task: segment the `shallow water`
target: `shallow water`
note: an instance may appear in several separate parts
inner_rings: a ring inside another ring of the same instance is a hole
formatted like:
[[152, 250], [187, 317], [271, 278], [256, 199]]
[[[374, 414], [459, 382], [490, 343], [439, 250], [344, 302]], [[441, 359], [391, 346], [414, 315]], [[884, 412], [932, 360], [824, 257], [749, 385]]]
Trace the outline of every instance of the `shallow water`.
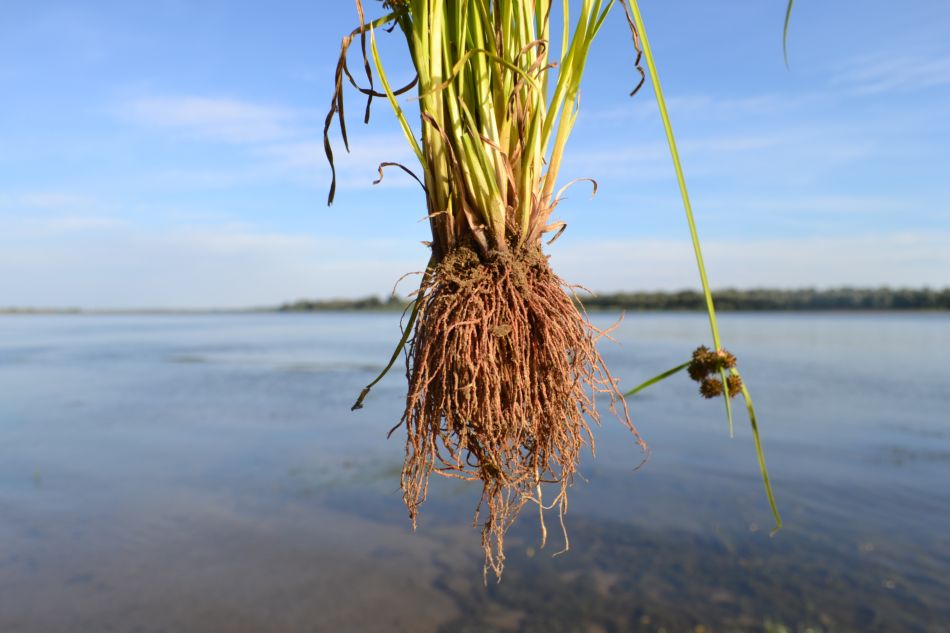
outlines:
[[[0, 318], [0, 632], [156, 631], [416, 631], [669, 631], [793, 631], [949, 631], [950, 625], [950, 381], [945, 358], [950, 345], [950, 314], [722, 315], [723, 337], [738, 355], [759, 410], [766, 454], [786, 528], [770, 539], [771, 519], [762, 489], [748, 425], [738, 409], [735, 439], [729, 439], [721, 402], [702, 401], [685, 375], [673, 378], [632, 401], [633, 418], [653, 451], [647, 464], [626, 430], [608, 417], [595, 432], [599, 447], [572, 491], [568, 523], [572, 551], [556, 558], [559, 534], [541, 551], [536, 515], [528, 511], [511, 533], [504, 581], [483, 586], [479, 534], [470, 526], [477, 490], [454, 482], [438, 482], [413, 535], [397, 490], [403, 449], [399, 432], [388, 442], [384, 434], [398, 418], [404, 388], [400, 371], [383, 381], [360, 412], [349, 412], [351, 401], [388, 356], [398, 332], [393, 314], [251, 314], [191, 316], [12, 316]], [[628, 315], [603, 352], [617, 377], [629, 386], [682, 361], [709, 335], [701, 315]]]

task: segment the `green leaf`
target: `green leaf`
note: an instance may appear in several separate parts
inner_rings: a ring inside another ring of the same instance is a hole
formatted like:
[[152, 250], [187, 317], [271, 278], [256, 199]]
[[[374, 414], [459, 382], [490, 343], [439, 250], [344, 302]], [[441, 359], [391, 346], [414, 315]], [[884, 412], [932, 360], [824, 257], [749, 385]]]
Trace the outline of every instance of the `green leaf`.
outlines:
[[625, 397], [629, 397], [681, 371], [690, 365], [691, 361], [688, 361], [651, 378], [638, 386], [623, 394]]
[[[663, 124], [689, 228], [692, 243], [705, 299], [708, 317], [714, 345], [717, 351], [722, 350], [721, 340], [718, 327], [713, 299], [705, 268], [702, 252], [682, 165], [679, 155], [668, 110], [665, 101], [650, 43], [644, 25], [637, 0], [629, 0], [635, 26], [641, 39], [643, 52]], [[753, 431], [757, 454], [766, 492], [776, 523], [776, 529], [781, 528], [781, 520], [774, 499], [763, 455], [754, 408], [747, 388], [743, 385], [742, 392], [748, 410]], [[731, 435], [733, 431], [732, 411], [725, 371], [721, 370], [721, 377], [723, 381], [725, 406]], [[731, 369], [735, 375], [739, 375], [737, 370]], [[789, 5], [790, 13], [792, 1]]]
[[401, 108], [391, 87], [383, 67], [376, 42], [375, 34], [375, 30], [371, 24], [370, 33], [370, 38], [372, 58], [386, 95], [406, 138], [424, 169], [427, 164], [421, 149]]
[[[407, 322], [401, 337], [388, 363], [372, 382], [369, 383], [360, 393], [357, 399], [350, 409], [354, 411], [362, 408], [363, 402], [370, 392], [373, 387], [389, 372], [404, 349], [413, 330], [420, 306], [419, 303], [423, 298], [421, 291], [413, 303], [409, 318]], [[433, 262], [431, 257], [426, 269], [423, 275], [423, 279], [420, 285], [420, 289], [425, 287], [432, 270]]]
[[636, 0], [631, 0], [631, 7], [635, 24], [641, 38], [644, 57], [647, 65], [664, 128], [689, 228], [693, 248], [704, 296], [715, 350], [722, 350], [713, 299], [704, 263], [701, 246], [687, 187], [684, 173], [664, 96], [651, 47]]
[[730, 437], [734, 437], [734, 427], [731, 400], [731, 394], [729, 393], [727, 377], [725, 368], [720, 368], [720, 376], [723, 386], [723, 390], [729, 433]]
[[[775, 523], [775, 528], [770, 532], [773, 535], [782, 528], [782, 520], [776, 504], [765, 461], [763, 448], [760, 438], [755, 410], [750, 393], [743, 380], [741, 392], [745, 401], [753, 436], [758, 461], [765, 489]], [[741, 375], [734, 367], [730, 372], [741, 379]]]
[[794, 0], [789, 0], [787, 7], [784, 24], [783, 33], [783, 51], [786, 68], [789, 66], [788, 55], [788, 34], [791, 16], [794, 3]]

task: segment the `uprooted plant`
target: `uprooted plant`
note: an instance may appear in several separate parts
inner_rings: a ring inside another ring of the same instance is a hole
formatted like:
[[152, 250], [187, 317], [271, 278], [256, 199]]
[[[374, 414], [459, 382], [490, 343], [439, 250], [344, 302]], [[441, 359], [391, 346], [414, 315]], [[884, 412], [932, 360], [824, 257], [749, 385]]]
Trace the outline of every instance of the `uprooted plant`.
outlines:
[[[538, 505], [545, 540], [544, 510], [557, 509], [562, 525], [568, 494], [583, 446], [595, 446], [588, 421], [598, 422], [597, 396], [609, 397], [610, 407], [645, 448], [631, 421], [625, 401], [595, 346], [604, 333], [593, 327], [575, 300], [573, 289], [553, 273], [541, 246], [546, 233], [558, 237], [566, 225], [551, 218], [569, 184], [558, 187], [562, 159], [578, 113], [579, 88], [592, 42], [617, 0], [581, 0], [575, 16], [568, 0], [561, 7], [563, 26], [552, 45], [552, 0], [388, 0], [383, 16], [368, 22], [360, 0], [355, 1], [361, 25], [344, 39], [336, 72], [336, 87], [325, 127], [325, 149], [333, 166], [329, 132], [336, 116], [345, 144], [344, 83], [349, 83], [367, 97], [366, 121], [374, 98], [387, 99], [420, 165], [421, 178], [404, 165], [386, 162], [379, 168], [398, 167], [413, 176], [423, 188], [431, 234], [431, 256], [409, 311], [402, 338], [384, 372], [361, 392], [354, 410], [405, 350], [409, 389], [400, 423], [408, 431], [401, 489], [414, 526], [432, 474], [481, 482], [482, 543], [488, 568], [501, 576], [506, 532], [526, 502]], [[376, 30], [385, 26], [402, 31], [417, 77], [406, 86], [395, 88], [389, 82], [377, 47]], [[359, 85], [347, 64], [348, 50], [359, 39], [366, 85]], [[419, 131], [414, 129], [397, 97], [415, 89]], [[629, 8], [622, 5], [633, 35], [639, 74], [640, 31]], [[329, 202], [335, 194], [335, 172]], [[542, 497], [549, 486], [555, 494]]]

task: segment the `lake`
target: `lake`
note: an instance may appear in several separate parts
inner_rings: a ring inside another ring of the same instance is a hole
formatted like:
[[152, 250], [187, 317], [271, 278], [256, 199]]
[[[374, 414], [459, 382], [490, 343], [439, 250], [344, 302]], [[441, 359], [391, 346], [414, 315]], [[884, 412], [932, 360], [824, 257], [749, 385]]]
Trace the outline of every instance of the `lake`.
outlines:
[[[729, 438], [722, 401], [704, 401], [683, 373], [630, 400], [633, 420], [652, 450], [647, 463], [626, 429], [608, 415], [596, 430], [597, 458], [585, 457], [566, 520], [572, 549], [562, 556], [559, 529], [542, 551], [536, 512], [526, 509], [509, 536], [503, 581], [483, 583], [479, 530], [471, 528], [478, 486], [437, 480], [413, 534], [398, 489], [405, 431], [385, 436], [400, 417], [405, 384], [400, 366], [375, 389], [360, 412], [348, 408], [388, 358], [399, 332], [396, 314], [81, 315], [0, 317], [0, 632], [131, 632], [546, 632], [947, 632], [950, 624], [950, 314], [723, 314], [720, 320], [726, 347], [736, 353], [758, 409], [765, 452], [785, 527], [774, 536], [747, 420], [737, 400], [735, 438]], [[710, 337], [704, 316], [689, 314], [629, 314], [601, 351], [616, 377], [628, 388], [684, 360]], [[617, 315], [595, 315], [597, 325], [609, 325]]]

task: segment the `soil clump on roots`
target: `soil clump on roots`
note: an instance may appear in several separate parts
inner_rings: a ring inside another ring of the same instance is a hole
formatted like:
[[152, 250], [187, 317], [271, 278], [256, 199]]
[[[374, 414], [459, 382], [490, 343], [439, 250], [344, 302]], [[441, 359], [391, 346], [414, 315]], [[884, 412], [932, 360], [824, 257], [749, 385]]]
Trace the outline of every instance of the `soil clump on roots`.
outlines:
[[[568, 494], [584, 444], [595, 447], [588, 421], [599, 422], [596, 400], [599, 394], [609, 396], [611, 408], [645, 448], [632, 423], [624, 401], [594, 345], [606, 333], [593, 327], [572, 299], [573, 289], [555, 275], [539, 248], [512, 253], [493, 253], [484, 260], [470, 248], [458, 247], [426, 273], [417, 297], [417, 315], [407, 355], [408, 392], [405, 411], [399, 425], [407, 426], [406, 456], [402, 473], [402, 492], [414, 526], [418, 510], [426, 497], [430, 474], [482, 482], [482, 494], [474, 519], [477, 527], [481, 516], [486, 575], [489, 568], [500, 578], [504, 562], [504, 536], [523, 506], [531, 501], [539, 508], [543, 545], [546, 538], [544, 510], [556, 509], [563, 529]], [[547, 500], [541, 490], [550, 488]]]

